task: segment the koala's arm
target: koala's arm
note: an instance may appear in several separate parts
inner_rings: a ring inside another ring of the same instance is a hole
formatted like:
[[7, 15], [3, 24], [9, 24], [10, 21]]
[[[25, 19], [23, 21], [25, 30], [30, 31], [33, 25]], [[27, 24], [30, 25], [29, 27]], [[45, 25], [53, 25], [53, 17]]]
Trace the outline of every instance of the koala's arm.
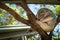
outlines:
[[54, 28], [55, 23], [56, 21], [56, 17], [54, 13], [49, 9], [45, 8], [41, 8], [37, 13], [36, 17], [37, 17], [38, 20], [36, 20], [36, 23], [40, 25], [40, 26], [45, 32], [49, 32], [53, 30]]
[[54, 18], [52, 17], [48, 17], [44, 19], [43, 18], [42, 22], [48, 22], [52, 20]]
[[36, 21], [37, 25], [38, 23], [42, 29], [46, 32], [50, 32], [53, 28], [47, 24], [40, 21]]

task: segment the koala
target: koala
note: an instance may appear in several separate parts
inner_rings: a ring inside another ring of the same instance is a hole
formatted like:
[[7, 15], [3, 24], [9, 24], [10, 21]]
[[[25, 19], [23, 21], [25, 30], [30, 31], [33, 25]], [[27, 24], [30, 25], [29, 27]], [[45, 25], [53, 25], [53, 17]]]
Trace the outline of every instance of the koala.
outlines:
[[53, 30], [54, 28], [54, 26], [56, 22], [56, 16], [55, 15], [50, 9], [46, 8], [41, 8], [37, 13], [36, 17], [37, 17], [36, 23], [40, 25], [42, 29], [46, 32], [49, 32]]

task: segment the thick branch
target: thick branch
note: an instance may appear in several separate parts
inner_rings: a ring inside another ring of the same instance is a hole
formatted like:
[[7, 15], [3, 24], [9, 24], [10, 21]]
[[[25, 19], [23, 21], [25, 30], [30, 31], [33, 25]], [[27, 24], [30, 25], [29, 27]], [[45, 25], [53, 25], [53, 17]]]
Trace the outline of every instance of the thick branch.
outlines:
[[[22, 23], [25, 23], [25, 24], [29, 25], [30, 22], [32, 28], [33, 28], [41, 35], [45, 38], [47, 39], [48, 38], [50, 38], [44, 32], [40, 26], [41, 26], [34, 22], [34, 21], [32, 22], [32, 21], [27, 22], [26, 20], [20, 17], [17, 13], [2, 3], [0, 3], [1, 6], [0, 6], [0, 8], [4, 9], [9, 12], [11, 15], [13, 15], [16, 20], [21, 21]], [[30, 20], [32, 20], [32, 19], [35, 20], [35, 16], [33, 16], [31, 13], [33, 13], [29, 9], [28, 10], [26, 5], [25, 6], [23, 6], [24, 4], [22, 5], [25, 9], [27, 9], [27, 13], [29, 13], [28, 15], [29, 15], [29, 18], [32, 18]], [[25, 7], [26, 7], [26, 8]], [[29, 10], [29, 11], [28, 11]], [[47, 37], [47, 38], [46, 38]]]
[[38, 33], [46, 39], [47, 39], [51, 38], [44, 32], [44, 30], [40, 27], [41, 26], [36, 23], [28, 21], [31, 23], [31, 27], [35, 29]]
[[28, 7], [29, 6], [27, 6], [25, 1], [22, 1], [19, 5], [19, 3], [15, 5], [17, 5], [22, 6], [25, 10], [27, 13], [28, 18], [32, 21], [33, 19], [33, 21], [36, 20], [36, 17], [33, 13]]
[[[17, 5], [21, 6], [26, 10], [28, 14], [27, 14], [29, 18], [29, 22], [31, 25], [31, 27], [35, 29], [40, 35], [47, 39], [49, 38], [47, 34], [45, 34], [45, 33], [41, 27], [39, 27], [41, 26], [34, 22], [36, 19], [36, 17], [35, 16], [27, 6], [25, 2], [21, 2], [23, 3], [17, 4]], [[46, 37], [47, 37], [48, 38], [46, 38]]]
[[0, 2], [0, 8], [1, 8], [7, 11], [17, 20], [25, 24], [29, 25], [28, 21], [19, 16], [17, 13], [10, 8], [4, 4]]
[[58, 24], [60, 21], [60, 15], [58, 15], [57, 22]]

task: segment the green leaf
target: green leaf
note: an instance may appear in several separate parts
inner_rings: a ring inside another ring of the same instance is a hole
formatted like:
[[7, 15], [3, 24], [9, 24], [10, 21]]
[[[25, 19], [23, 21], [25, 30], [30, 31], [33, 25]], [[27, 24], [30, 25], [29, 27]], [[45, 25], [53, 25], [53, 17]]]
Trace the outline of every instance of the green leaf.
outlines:
[[55, 8], [55, 9], [57, 13], [55, 14], [59, 15], [60, 13], [60, 6], [58, 4]]

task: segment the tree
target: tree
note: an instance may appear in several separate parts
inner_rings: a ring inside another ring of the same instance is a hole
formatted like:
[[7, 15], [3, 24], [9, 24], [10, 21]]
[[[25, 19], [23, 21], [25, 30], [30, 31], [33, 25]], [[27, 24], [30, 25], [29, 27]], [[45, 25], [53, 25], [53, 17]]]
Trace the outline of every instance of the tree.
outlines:
[[4, 10], [0, 9], [0, 25], [7, 25], [8, 23], [6, 22], [9, 22], [10, 25], [11, 22], [7, 20], [10, 20], [11, 18], [12, 17], [8, 16], [8, 12], [7, 12]]
[[60, 13], [60, 5], [58, 5], [55, 7], [56, 13], [57, 11], [56, 15], [59, 15]]
[[[36, 23], [37, 18], [36, 17], [33, 13], [27, 6], [25, 1], [23, 1], [20, 3], [15, 4], [21, 6], [25, 9], [26, 13], [27, 11], [28, 20], [26, 20], [20, 16], [14, 11], [3, 3], [0, 2], [0, 6], [1, 4], [0, 8], [1, 8], [7, 11], [17, 20], [27, 25], [32, 27], [34, 29], [41, 35], [42, 39], [43, 40], [52, 40], [52, 31], [54, 30], [51, 31], [49, 35], [45, 32], [44, 31], [40, 26], [40, 25]], [[59, 21], [60, 23], [60, 20]], [[57, 24], [57, 23], [56, 22], [56, 24]]]

